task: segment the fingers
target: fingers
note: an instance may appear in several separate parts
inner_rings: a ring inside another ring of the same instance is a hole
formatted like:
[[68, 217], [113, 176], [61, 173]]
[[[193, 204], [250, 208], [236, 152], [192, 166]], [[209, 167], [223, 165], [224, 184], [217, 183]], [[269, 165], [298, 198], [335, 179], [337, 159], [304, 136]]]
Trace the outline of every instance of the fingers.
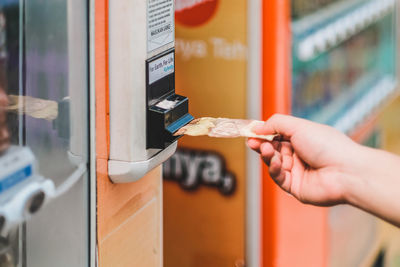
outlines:
[[[273, 141], [271, 142], [254, 138], [250, 138], [247, 142], [248, 146], [255, 151], [261, 154], [261, 156], [264, 161], [269, 166], [271, 158], [274, 156], [274, 151], [280, 151], [282, 146], [281, 142], [277, 141]], [[291, 151], [291, 147], [290, 144], [287, 144], [289, 148], [289, 152]]]
[[291, 178], [291, 172], [293, 165], [293, 150], [289, 142], [282, 142], [279, 151], [279, 153], [275, 152], [275, 153], [271, 160], [269, 171], [271, 178], [283, 189], [288, 192], [290, 192], [291, 184], [292, 183]]
[[[282, 166], [281, 154], [278, 152], [276, 152], [272, 158], [271, 158], [269, 166], [269, 171], [270, 175], [275, 181], [281, 172]], [[280, 184], [279, 182], [278, 184]]]
[[277, 185], [281, 187], [286, 192], [290, 193], [292, 180], [291, 182], [291, 175], [290, 171], [284, 169], [283, 166], [284, 164], [282, 154], [278, 153], [275, 153], [277, 154], [272, 157], [269, 169], [269, 173], [271, 177]]
[[289, 142], [277, 142], [279, 141], [268, 142], [254, 139], [248, 141], [249, 146], [253, 149], [260, 153], [263, 161], [269, 166], [268, 170], [271, 177], [274, 181], [277, 184], [284, 190], [289, 193], [291, 189], [291, 170], [293, 166], [293, 148]]
[[254, 138], [249, 138], [247, 142], [247, 144], [250, 148], [259, 153], [261, 153], [260, 148], [262, 144], [267, 143], [271, 143], [275, 149], [279, 148], [280, 144], [279, 141], [268, 141], [260, 139]]
[[282, 169], [289, 171], [292, 169], [293, 165], [293, 149], [290, 143], [286, 142], [282, 142], [281, 144], [281, 148], [280, 152], [282, 156]]
[[260, 153], [260, 148], [261, 144], [265, 141], [263, 141], [259, 139], [253, 138], [249, 138], [247, 142], [247, 145], [253, 150], [259, 153]]
[[252, 129], [254, 133], [262, 135], [275, 134], [280, 134], [284, 140], [290, 140], [290, 139], [299, 127], [305, 127], [310, 123], [303, 119], [297, 118], [292, 116], [279, 114], [275, 114], [269, 118], [263, 125], [257, 125]]
[[267, 142], [263, 142], [260, 147], [260, 151], [261, 157], [265, 163], [269, 166], [272, 158], [275, 154], [276, 151], [274, 147], [271, 143]]

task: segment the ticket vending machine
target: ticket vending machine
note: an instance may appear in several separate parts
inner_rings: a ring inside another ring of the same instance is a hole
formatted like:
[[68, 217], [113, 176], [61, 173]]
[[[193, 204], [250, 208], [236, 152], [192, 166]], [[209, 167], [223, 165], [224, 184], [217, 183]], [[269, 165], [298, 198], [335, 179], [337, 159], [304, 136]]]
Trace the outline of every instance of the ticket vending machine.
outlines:
[[188, 98], [175, 93], [175, 24], [174, 7], [175, 1], [171, 0], [102, 0], [95, 3], [95, 40], [96, 126], [97, 215], [98, 266], [161, 266], [163, 261], [163, 198], [161, 164], [169, 158], [176, 150], [178, 137], [173, 135], [179, 128], [190, 122], [193, 118], [189, 113]]
[[[174, 153], [178, 138], [174, 133], [194, 118], [188, 112], [188, 99], [175, 93], [174, 0], [143, 0], [83, 1], [51, 0], [39, 1], [9, 0], [0, 2], [0, 146], [9, 145], [0, 155], [0, 266], [61, 266], [121, 266], [126, 259], [126, 266], [162, 266], [162, 192], [160, 164]], [[106, 118], [104, 125], [98, 118]]]
[[174, 0], [164, 1], [150, 0], [148, 1], [109, 1], [109, 73], [110, 99], [109, 103], [110, 111], [110, 145], [109, 176], [114, 183], [123, 183], [135, 181], [166, 160], [175, 152], [178, 137], [172, 136], [178, 129], [190, 122], [193, 118], [188, 112], [188, 98], [175, 94], [175, 55], [174, 42], [175, 38], [174, 7]]

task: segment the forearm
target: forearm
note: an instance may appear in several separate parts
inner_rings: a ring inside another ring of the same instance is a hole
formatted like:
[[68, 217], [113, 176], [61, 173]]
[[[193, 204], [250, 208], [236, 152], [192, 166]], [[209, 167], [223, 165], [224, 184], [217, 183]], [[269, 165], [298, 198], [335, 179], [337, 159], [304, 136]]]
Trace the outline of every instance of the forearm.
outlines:
[[399, 227], [400, 227], [400, 157], [384, 151], [365, 147], [360, 148], [361, 155], [354, 166], [352, 178], [348, 181], [346, 189], [345, 197], [348, 203], [354, 206], [364, 210], [381, 218]]

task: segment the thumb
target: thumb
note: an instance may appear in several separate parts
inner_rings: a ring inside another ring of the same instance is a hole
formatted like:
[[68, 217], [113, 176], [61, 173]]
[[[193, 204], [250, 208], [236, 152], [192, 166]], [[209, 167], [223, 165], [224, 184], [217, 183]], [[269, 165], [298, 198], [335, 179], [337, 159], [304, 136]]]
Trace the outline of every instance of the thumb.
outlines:
[[263, 124], [256, 126], [252, 129], [254, 133], [262, 135], [278, 134], [282, 136], [284, 140], [290, 140], [290, 139], [299, 127], [303, 125], [309, 123], [306, 120], [287, 115], [278, 114], [274, 114]]

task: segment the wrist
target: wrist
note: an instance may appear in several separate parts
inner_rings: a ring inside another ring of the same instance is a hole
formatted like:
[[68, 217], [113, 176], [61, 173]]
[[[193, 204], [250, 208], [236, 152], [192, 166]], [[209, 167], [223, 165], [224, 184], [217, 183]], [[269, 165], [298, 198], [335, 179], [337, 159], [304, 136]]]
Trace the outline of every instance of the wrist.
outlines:
[[355, 144], [355, 148], [352, 154], [350, 159], [348, 160], [343, 172], [344, 174], [342, 178], [343, 198], [345, 203], [358, 207], [359, 205], [359, 193], [365, 191], [371, 177], [376, 177], [375, 171], [373, 167], [375, 165], [373, 157], [375, 153], [373, 153], [374, 149], [357, 144]]

